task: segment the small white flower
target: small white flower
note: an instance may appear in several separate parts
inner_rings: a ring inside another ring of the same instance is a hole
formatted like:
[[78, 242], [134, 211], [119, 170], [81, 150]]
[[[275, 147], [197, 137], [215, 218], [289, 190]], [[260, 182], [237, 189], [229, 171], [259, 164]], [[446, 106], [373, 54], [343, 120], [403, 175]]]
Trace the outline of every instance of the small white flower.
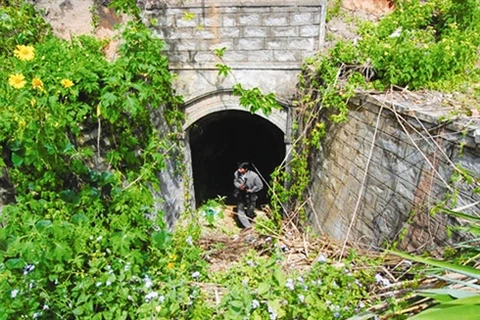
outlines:
[[106, 284], [106, 286], [109, 286], [113, 283], [111, 281], [107, 281]]
[[271, 237], [267, 237], [265, 240], [265, 242], [268, 242], [272, 240], [272, 238]]
[[150, 292], [152, 293], [148, 293], [145, 297], [145, 301], [148, 302], [152, 300], [153, 299], [158, 297], [158, 293], [156, 292]]
[[335, 312], [334, 315], [335, 318], [339, 318], [340, 317], [340, 313], [339, 312]]
[[300, 275], [298, 278], [297, 276], [297, 281], [301, 283], [305, 282], [304, 281], [304, 280]]
[[299, 296], [298, 294], [298, 297], [301, 303], [304, 303], [305, 299], [305, 296], [300, 294]]
[[383, 286], [388, 286], [390, 285], [390, 281], [387, 279], [383, 277], [379, 274], [376, 274], [375, 276], [376, 282], [382, 285]]
[[49, 306], [45, 304], [43, 307], [43, 310], [49, 310]]
[[15, 289], [11, 291], [11, 296], [12, 298], [16, 298], [17, 294], [18, 296], [19, 290], [17, 289]]
[[317, 262], [322, 263], [328, 262], [327, 261], [327, 256], [322, 253], [322, 255], [321, 253], [317, 259]]
[[98, 236], [96, 240], [97, 242], [101, 240], [102, 240], [103, 237], [102, 236]]
[[128, 295], [127, 298], [129, 301], [133, 301], [133, 299], [131, 295]]
[[149, 288], [153, 286], [153, 283], [151, 279], [147, 276], [146, 275], [144, 279], [145, 283], [145, 288]]
[[186, 240], [187, 244], [191, 246], [192, 244], [193, 246], [193, 240], [191, 236], [188, 236]]
[[33, 315], [33, 319], [34, 319], [38, 318], [41, 314], [42, 313], [34, 313]]
[[259, 307], [260, 305], [259, 301], [255, 299], [253, 300], [252, 301], [252, 309], [255, 309]]
[[26, 275], [31, 272], [35, 269], [35, 265], [31, 264], [33, 265], [26, 265], [24, 268], [24, 273], [22, 274]]
[[162, 304], [165, 300], [165, 297], [162, 295], [160, 297], [159, 295], [159, 300]]
[[277, 314], [274, 309], [269, 306], [268, 307], [268, 311], [270, 314], [270, 320], [276, 320], [277, 316]]
[[200, 272], [196, 271], [197, 272], [192, 273], [191, 277], [192, 275], [192, 278], [198, 278], [200, 276]]
[[294, 282], [293, 280], [289, 278], [289, 280], [288, 278], [285, 285], [289, 290], [293, 291], [295, 288]]
[[253, 261], [252, 260], [248, 260], [247, 262], [246, 260], [247, 265], [251, 266], [252, 267], [256, 266], [255, 265]]
[[107, 265], [108, 274], [114, 274], [114, 270], [112, 269], [110, 265]]
[[242, 285], [246, 287], [247, 285], [248, 287], [248, 279], [243, 279], [242, 281]]
[[101, 296], [103, 293], [101, 291], [97, 293], [97, 296]]
[[96, 287], [100, 287], [102, 284], [102, 282], [98, 282], [94, 285], [96, 285]]
[[124, 271], [129, 271], [131, 266], [131, 264], [132, 263], [128, 262], [125, 264]]

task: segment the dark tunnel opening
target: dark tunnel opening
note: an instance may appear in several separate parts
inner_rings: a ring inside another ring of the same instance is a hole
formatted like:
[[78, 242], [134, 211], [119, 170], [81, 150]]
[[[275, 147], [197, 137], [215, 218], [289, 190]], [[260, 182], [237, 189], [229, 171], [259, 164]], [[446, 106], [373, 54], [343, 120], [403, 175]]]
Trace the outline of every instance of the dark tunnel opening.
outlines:
[[[286, 149], [284, 141], [284, 133], [271, 122], [257, 115], [242, 111], [223, 111], [208, 115], [191, 125], [188, 132], [192, 161], [193, 180], [196, 203], [196, 207], [200, 206], [210, 199], [214, 199], [218, 196], [224, 196], [226, 204], [234, 204], [235, 202], [232, 196], [233, 188], [233, 175], [239, 163], [243, 161], [248, 161], [254, 165], [263, 180], [264, 178], [270, 185], [270, 175], [283, 160], [285, 156]], [[264, 188], [259, 194], [258, 204], [264, 204], [268, 202], [267, 186], [264, 180]]]

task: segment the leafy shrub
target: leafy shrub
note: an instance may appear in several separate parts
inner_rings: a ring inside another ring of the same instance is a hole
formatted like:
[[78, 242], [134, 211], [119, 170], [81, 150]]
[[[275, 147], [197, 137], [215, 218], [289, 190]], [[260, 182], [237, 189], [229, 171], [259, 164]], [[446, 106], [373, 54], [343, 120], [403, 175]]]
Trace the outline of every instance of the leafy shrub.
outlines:
[[[177, 143], [167, 135], [157, 132], [150, 121], [152, 111], [159, 108], [165, 115], [165, 120], [174, 131], [182, 115], [175, 109], [182, 99], [173, 94], [166, 56], [161, 55], [162, 42], [154, 38], [149, 30], [135, 20], [129, 23], [122, 32], [123, 44], [115, 61], [109, 63], [102, 54], [103, 42], [84, 35], [67, 41], [56, 38], [30, 5], [19, 3], [17, 7], [4, 6], [0, 8], [1, 26], [0, 35], [5, 41], [0, 56], [0, 150], [3, 156], [0, 165], [7, 172], [15, 191], [15, 202], [3, 208], [1, 215], [0, 244], [0, 287], [3, 293], [0, 299], [0, 319], [10, 319], [23, 317], [116, 319], [141, 318], [154, 314], [165, 317], [187, 310], [192, 314], [209, 312], [207, 307], [197, 310], [202, 303], [195, 300], [201, 294], [193, 282], [192, 274], [205, 272], [196, 247], [168, 231], [163, 220], [163, 213], [156, 210], [151, 188], [158, 188], [156, 173], [164, 167], [166, 153]], [[165, 302], [171, 306], [162, 309]]]

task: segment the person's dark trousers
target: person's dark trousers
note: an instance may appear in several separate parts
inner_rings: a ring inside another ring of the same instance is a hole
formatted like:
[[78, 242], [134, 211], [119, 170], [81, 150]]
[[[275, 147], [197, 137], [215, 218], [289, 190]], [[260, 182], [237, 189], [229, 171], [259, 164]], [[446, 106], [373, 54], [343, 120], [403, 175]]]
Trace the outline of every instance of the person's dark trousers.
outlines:
[[246, 204], [247, 208], [246, 213], [249, 218], [253, 219], [255, 216], [256, 201], [258, 197], [257, 195], [253, 193], [254, 194], [246, 194], [245, 201], [246, 199]]
[[[240, 223], [243, 228], [250, 228], [251, 226], [250, 219], [248, 216], [248, 203], [247, 198], [248, 198], [244, 193], [242, 194], [237, 199], [237, 216]], [[245, 206], [247, 206], [247, 212], [245, 212]]]

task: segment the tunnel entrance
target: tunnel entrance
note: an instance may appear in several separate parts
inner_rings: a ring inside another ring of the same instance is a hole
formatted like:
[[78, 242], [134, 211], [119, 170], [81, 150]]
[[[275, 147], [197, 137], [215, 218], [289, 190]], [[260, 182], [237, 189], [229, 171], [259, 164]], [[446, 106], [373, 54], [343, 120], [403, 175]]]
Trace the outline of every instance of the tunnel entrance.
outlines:
[[[270, 175], [274, 170], [284, 159], [286, 151], [283, 132], [268, 120], [245, 111], [235, 111], [222, 111], [210, 114], [193, 123], [188, 130], [189, 139], [192, 161], [192, 172], [196, 204], [197, 208], [208, 200], [221, 196], [226, 197], [225, 204], [235, 204], [232, 196], [233, 186], [233, 175], [239, 162], [248, 161], [254, 164], [262, 178], [270, 184]], [[267, 188], [266, 184], [264, 188], [259, 194], [258, 204], [268, 203]]]

